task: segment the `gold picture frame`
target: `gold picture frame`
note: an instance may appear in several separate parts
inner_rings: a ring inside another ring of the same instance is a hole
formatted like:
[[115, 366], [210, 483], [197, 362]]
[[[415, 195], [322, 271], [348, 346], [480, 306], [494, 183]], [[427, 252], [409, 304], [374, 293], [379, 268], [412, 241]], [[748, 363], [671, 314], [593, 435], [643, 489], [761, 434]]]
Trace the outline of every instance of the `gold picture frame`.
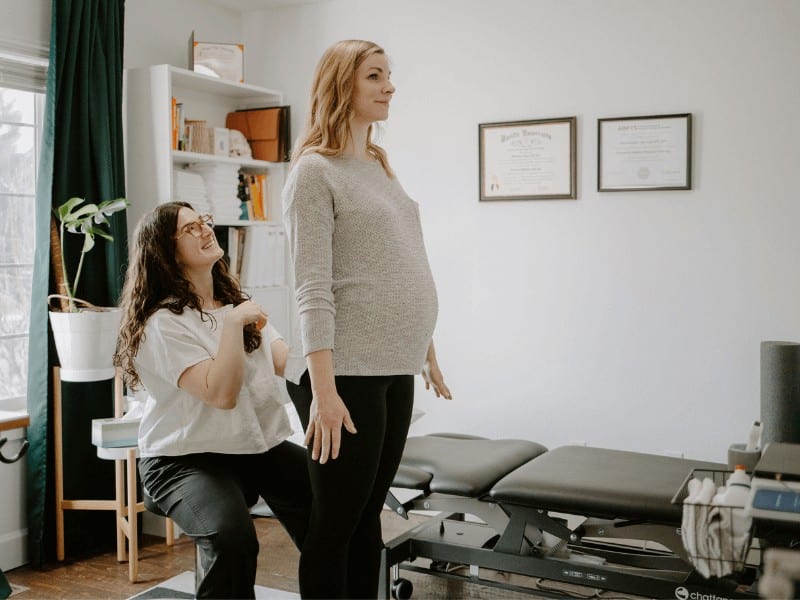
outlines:
[[244, 44], [201, 42], [195, 40], [195, 34], [193, 30], [189, 42], [189, 70], [209, 76], [232, 81], [239, 83], [244, 83]]

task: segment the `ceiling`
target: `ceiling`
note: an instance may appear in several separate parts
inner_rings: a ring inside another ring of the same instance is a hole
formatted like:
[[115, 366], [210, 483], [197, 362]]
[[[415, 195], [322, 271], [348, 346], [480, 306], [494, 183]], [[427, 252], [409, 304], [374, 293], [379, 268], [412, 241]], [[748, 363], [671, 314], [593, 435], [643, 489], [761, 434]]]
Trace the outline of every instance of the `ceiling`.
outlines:
[[327, 0], [206, 0], [208, 3], [225, 8], [242, 12], [273, 8], [281, 6], [293, 6], [305, 4], [311, 4], [329, 1]]

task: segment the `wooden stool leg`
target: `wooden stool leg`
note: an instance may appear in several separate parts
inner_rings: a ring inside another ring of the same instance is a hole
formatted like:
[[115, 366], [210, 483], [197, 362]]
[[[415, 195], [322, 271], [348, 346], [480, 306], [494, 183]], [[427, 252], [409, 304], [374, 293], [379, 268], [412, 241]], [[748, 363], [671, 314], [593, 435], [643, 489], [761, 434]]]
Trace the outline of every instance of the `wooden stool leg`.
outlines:
[[115, 508], [116, 516], [117, 558], [118, 562], [124, 562], [127, 558], [125, 543], [125, 532], [122, 525], [125, 517], [125, 488], [124, 461], [120, 460], [115, 460]]
[[136, 449], [132, 448], [128, 450], [127, 463], [127, 505], [129, 560], [129, 578], [132, 583], [137, 581], [138, 577], [138, 524], [136, 470]]
[[[125, 483], [124, 460], [115, 460], [115, 490], [116, 508], [117, 538], [117, 561], [124, 562], [127, 558], [125, 543], [126, 532], [124, 528], [125, 510]], [[123, 403], [121, 385], [120, 369], [116, 369], [114, 384], [114, 415], [116, 419], [123, 415]]]
[[60, 374], [60, 367], [54, 367], [54, 388], [53, 392], [54, 400], [54, 452], [55, 472], [56, 536], [56, 555], [58, 561], [63, 561], [65, 556], [64, 543], [64, 518], [63, 501], [64, 497], [63, 478], [63, 457], [62, 434], [62, 400]]
[[168, 547], [174, 545], [174, 523], [169, 517], [165, 517], [166, 537], [166, 543]]

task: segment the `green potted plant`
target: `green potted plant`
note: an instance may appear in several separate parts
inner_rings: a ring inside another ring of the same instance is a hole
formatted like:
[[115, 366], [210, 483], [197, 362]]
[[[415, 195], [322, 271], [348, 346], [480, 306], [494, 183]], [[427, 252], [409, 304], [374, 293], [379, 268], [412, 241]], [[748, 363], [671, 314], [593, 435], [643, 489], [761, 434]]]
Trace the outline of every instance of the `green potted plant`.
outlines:
[[[127, 207], [129, 202], [123, 198], [96, 203], [84, 204], [84, 198], [72, 197], [55, 210], [55, 216], [60, 224], [59, 229], [58, 244], [54, 251], [64, 294], [48, 295], [49, 315], [61, 369], [61, 379], [72, 381], [91, 381], [114, 377], [115, 371], [112, 360], [115, 348], [121, 315], [120, 309], [116, 307], [98, 307], [75, 296], [82, 271], [85, 255], [95, 247], [95, 236], [114, 241], [108, 230], [108, 216]], [[63, 256], [65, 236], [70, 234], [83, 235], [83, 242], [74, 278], [70, 278]], [[52, 306], [55, 299], [65, 300], [60, 310]]]

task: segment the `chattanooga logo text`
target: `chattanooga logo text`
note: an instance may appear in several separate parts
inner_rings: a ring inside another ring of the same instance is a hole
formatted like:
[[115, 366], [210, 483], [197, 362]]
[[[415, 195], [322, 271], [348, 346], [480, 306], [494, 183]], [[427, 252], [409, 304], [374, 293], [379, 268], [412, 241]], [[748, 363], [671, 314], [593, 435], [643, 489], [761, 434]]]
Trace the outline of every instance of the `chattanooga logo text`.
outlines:
[[689, 592], [686, 587], [676, 587], [674, 594], [677, 600], [730, 600], [726, 597], [718, 596], [712, 593], [707, 594], [696, 592]]

